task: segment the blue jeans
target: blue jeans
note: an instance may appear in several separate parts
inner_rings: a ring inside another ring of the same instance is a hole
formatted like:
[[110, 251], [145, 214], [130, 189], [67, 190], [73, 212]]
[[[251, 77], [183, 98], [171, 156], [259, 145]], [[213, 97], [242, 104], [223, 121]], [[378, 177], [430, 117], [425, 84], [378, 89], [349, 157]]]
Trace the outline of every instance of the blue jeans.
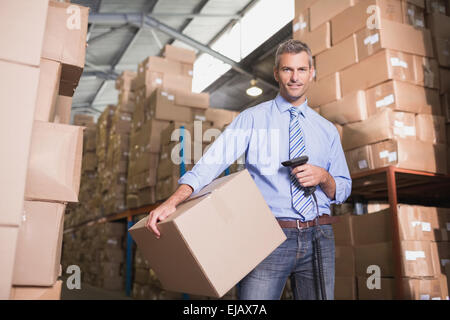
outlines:
[[322, 225], [303, 229], [291, 228], [282, 228], [286, 235], [287, 239], [243, 279], [239, 284], [239, 299], [244, 300], [279, 300], [281, 296], [288, 277], [291, 277], [291, 284], [295, 300], [314, 300], [321, 299], [320, 284], [317, 270], [317, 257], [315, 247], [315, 240], [320, 238], [320, 242], [322, 261], [322, 266], [327, 299], [334, 300], [335, 264], [335, 249], [333, 229], [331, 225]]

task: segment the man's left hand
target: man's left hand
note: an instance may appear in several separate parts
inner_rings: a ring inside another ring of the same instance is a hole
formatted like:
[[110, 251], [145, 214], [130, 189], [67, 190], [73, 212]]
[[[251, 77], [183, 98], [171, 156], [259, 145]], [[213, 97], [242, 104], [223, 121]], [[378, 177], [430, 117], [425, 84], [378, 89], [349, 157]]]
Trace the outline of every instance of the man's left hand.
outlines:
[[315, 166], [308, 164], [303, 164], [305, 165], [298, 166], [292, 169], [292, 174], [295, 175], [301, 186], [305, 187], [309, 187], [316, 186], [325, 182], [328, 174], [326, 170], [320, 167]]

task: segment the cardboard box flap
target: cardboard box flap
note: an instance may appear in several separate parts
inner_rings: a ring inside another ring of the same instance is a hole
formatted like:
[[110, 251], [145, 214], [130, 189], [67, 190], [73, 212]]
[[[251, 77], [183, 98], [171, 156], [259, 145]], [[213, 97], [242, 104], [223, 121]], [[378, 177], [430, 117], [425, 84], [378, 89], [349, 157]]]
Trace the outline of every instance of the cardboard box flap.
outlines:
[[191, 200], [197, 198], [202, 197], [213, 192], [217, 189], [222, 187], [236, 176], [245, 174], [245, 173], [249, 174], [247, 170], [244, 170], [239, 172], [226, 176], [213, 180], [210, 184], [206, 186], [195, 194], [193, 194], [186, 200]]

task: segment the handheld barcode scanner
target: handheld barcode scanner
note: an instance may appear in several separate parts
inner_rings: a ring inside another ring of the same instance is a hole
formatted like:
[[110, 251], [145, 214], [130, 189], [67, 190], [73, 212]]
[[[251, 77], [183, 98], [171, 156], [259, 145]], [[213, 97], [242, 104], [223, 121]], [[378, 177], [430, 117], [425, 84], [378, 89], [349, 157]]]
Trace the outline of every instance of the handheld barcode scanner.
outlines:
[[[319, 284], [320, 288], [321, 296], [323, 300], [327, 300], [325, 286], [323, 271], [323, 266], [321, 252], [320, 237], [316, 237], [314, 241], [315, 244], [314, 248], [316, 249], [318, 271], [319, 277]], [[288, 160], [281, 163], [283, 166], [292, 168], [306, 164], [309, 160], [308, 156], [302, 156], [297, 158]], [[315, 194], [316, 186], [311, 187], [303, 187], [304, 193], [306, 197], [313, 195], [312, 196], [316, 205], [316, 218], [320, 217], [319, 216], [319, 212], [317, 199]]]

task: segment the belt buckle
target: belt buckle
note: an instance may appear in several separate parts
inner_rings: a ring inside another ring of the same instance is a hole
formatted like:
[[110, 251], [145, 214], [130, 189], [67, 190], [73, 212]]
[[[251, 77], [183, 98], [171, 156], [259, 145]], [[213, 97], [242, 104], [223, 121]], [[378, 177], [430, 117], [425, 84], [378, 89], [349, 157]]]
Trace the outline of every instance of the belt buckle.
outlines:
[[299, 220], [296, 220], [297, 228], [299, 230], [304, 229], [309, 227], [309, 221], [306, 222], [306, 227], [301, 227], [300, 224]]

